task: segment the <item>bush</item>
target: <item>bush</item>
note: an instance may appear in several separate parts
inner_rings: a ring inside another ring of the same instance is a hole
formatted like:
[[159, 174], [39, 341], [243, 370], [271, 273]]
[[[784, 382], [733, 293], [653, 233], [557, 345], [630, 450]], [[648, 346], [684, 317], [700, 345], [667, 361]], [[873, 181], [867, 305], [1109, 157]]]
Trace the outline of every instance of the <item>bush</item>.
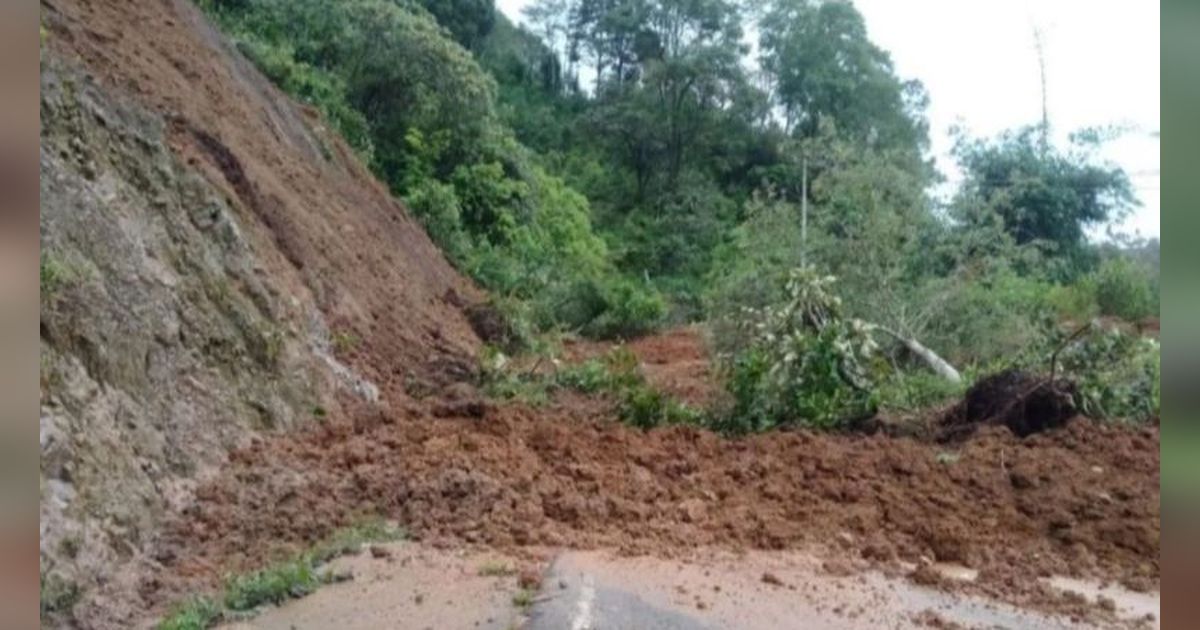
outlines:
[[925, 343], [940, 350], [951, 363], [957, 365], [991, 364], [1017, 356], [1031, 348], [1041, 347], [1044, 342], [1044, 329], [1041, 324], [1046, 315], [1059, 309], [1048, 300], [1055, 285], [1005, 271], [999, 271], [971, 281], [955, 283], [944, 292], [944, 305], [933, 316], [927, 327]]
[[877, 403], [872, 388], [876, 345], [866, 323], [842, 317], [840, 299], [831, 292], [834, 278], [820, 276], [809, 267], [792, 270], [784, 285], [785, 302], [759, 311], [749, 310], [742, 325], [755, 331], [750, 347], [734, 356], [728, 368], [728, 382], [734, 405], [719, 427], [733, 431], [760, 431], [783, 425], [796, 424], [819, 429], [844, 428], [854, 421], [873, 415]]
[[683, 424], [700, 425], [704, 423], [704, 414], [683, 404], [646, 384], [627, 389], [624, 393], [620, 413], [623, 421], [636, 427], [645, 429], [672, 424]]
[[463, 230], [458, 199], [452, 187], [434, 180], [424, 180], [411, 190], [407, 198], [408, 207], [424, 226], [431, 239], [441, 247], [443, 251], [454, 264], [461, 266], [467, 261], [471, 248], [467, 235]]
[[666, 311], [666, 304], [663, 298], [651, 288], [642, 286], [627, 279], [617, 278], [604, 285], [602, 290], [603, 310], [584, 327], [584, 333], [597, 338], [630, 337], [645, 333], [656, 327]]
[[1065, 347], [1059, 357], [1061, 374], [1077, 384], [1076, 405], [1086, 416], [1097, 419], [1121, 419], [1133, 421], [1145, 421], [1158, 417], [1160, 410], [1160, 345], [1156, 340], [1123, 334], [1118, 329], [1104, 330], [1094, 329], [1080, 340]]
[[1146, 317], [1157, 314], [1159, 309], [1150, 274], [1136, 263], [1123, 256], [1117, 256], [1106, 261], [1092, 278], [1095, 288], [1096, 300], [1102, 315], [1114, 316], [1129, 321], [1138, 321]]

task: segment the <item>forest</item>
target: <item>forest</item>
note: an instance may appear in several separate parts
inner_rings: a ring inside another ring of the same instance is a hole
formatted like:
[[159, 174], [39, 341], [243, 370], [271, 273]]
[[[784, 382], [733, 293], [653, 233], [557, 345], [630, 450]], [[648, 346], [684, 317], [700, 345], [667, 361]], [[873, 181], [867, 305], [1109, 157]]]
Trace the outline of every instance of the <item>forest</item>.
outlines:
[[1101, 235], [1138, 205], [1127, 174], [1098, 155], [1120, 128], [1077, 129], [1066, 144], [1053, 142], [1048, 118], [987, 138], [958, 131], [953, 154], [962, 178], [950, 196], [932, 192], [944, 179], [930, 155], [929, 96], [919, 82], [898, 75], [888, 53], [870, 40], [863, 17], [850, 2], [835, 0], [539, 0], [525, 10], [526, 27], [514, 25], [488, 0], [199, 0], [201, 6], [267, 76], [290, 95], [313, 106], [419, 220], [455, 266], [487, 290], [503, 324], [483, 369], [503, 396], [531, 396], [554, 383], [499, 367], [512, 355], [551, 354], [562, 335], [627, 340], [660, 328], [703, 322], [729, 392], [722, 410], [690, 410], [620, 377], [619, 357], [589, 374], [560, 374], [556, 379], [616, 388], [636, 425], [691, 421], [738, 433], [789, 425], [841, 429], [880, 412], [912, 413], [958, 397], [980, 377], [1013, 368], [1070, 375], [1078, 386], [1075, 404], [1093, 418], [1145, 420], [1158, 417], [1158, 343], [1139, 334], [1158, 314], [1158, 242]]

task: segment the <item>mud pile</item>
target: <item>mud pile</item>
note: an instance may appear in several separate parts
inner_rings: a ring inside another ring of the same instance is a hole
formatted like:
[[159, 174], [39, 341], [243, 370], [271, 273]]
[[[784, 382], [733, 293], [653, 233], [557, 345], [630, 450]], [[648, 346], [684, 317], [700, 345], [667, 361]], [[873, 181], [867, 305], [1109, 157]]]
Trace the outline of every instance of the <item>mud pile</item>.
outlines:
[[1061, 429], [1021, 440], [1004, 428], [985, 427], [955, 452], [908, 439], [778, 433], [731, 441], [700, 430], [678, 427], [643, 432], [560, 408], [546, 409], [492, 408], [480, 419], [389, 418], [371, 430], [335, 425], [236, 452], [227, 474], [203, 489], [169, 541], [176, 571], [195, 576], [219, 567], [252, 567], [283, 547], [315, 539], [359, 513], [378, 510], [405, 523], [416, 536], [436, 542], [518, 546], [616, 547], [634, 553], [664, 553], [713, 545], [730, 548], [785, 549], [822, 545], [848, 548], [850, 555], [886, 566], [934, 561], [963, 564], [980, 570], [980, 584], [1002, 593], [1017, 592], [1050, 574], [1102, 577], [1145, 588], [1159, 577], [1158, 429], [1128, 430], [1077, 419]]

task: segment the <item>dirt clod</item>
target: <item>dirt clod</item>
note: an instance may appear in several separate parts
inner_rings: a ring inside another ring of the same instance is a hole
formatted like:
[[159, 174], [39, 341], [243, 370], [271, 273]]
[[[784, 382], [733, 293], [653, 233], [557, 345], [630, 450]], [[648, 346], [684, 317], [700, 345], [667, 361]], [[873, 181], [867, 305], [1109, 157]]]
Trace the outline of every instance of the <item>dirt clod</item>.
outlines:
[[962, 438], [971, 433], [979, 424], [995, 424], [1008, 427], [1014, 434], [1020, 437], [1062, 426], [1078, 413], [1074, 403], [1075, 385], [1069, 381], [1059, 379], [1053, 380], [1017, 370], [1006, 370], [983, 379], [969, 389], [962, 403], [952, 408], [943, 420], [942, 439]]

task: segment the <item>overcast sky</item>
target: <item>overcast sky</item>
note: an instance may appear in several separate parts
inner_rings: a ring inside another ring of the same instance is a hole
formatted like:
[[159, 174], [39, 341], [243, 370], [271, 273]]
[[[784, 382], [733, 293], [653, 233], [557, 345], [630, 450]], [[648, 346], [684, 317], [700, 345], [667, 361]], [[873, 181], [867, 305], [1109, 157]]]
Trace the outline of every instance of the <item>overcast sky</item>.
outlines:
[[[1106, 148], [1104, 155], [1123, 167], [1131, 177], [1142, 205], [1122, 226], [1124, 230], [1159, 237], [1160, 121], [1159, 3], [1138, 0], [854, 0], [865, 19], [871, 39], [891, 54], [899, 76], [923, 81], [931, 98], [929, 112], [934, 157], [942, 171], [953, 180], [956, 176], [947, 154], [950, 147], [949, 127], [960, 124], [976, 135], [992, 135], [1005, 129], [1037, 122], [1041, 115], [1040, 81], [1033, 33], [1035, 25], [1042, 32], [1048, 76], [1048, 106], [1054, 135], [1064, 142], [1068, 132], [1084, 127], [1115, 124], [1129, 126], [1133, 130]], [[520, 11], [531, 0], [496, 0], [500, 9], [512, 20], [523, 21]]]

